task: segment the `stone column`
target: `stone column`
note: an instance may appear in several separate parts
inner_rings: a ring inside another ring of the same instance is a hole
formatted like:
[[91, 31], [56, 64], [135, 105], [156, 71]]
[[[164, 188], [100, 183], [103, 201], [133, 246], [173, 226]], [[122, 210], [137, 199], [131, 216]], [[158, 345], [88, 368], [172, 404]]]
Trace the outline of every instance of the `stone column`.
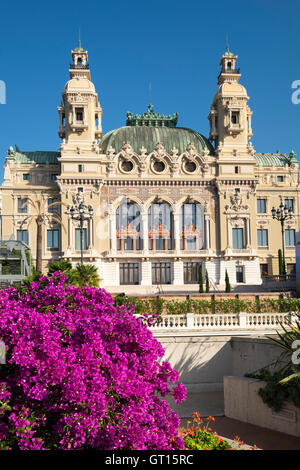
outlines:
[[143, 251], [147, 253], [149, 249], [148, 227], [148, 212], [146, 206], [143, 204], [141, 207], [141, 214], [140, 212], [141, 221], [140, 219], [141, 225], [141, 231], [142, 247]]
[[246, 248], [249, 249], [250, 247], [250, 219], [248, 216], [246, 219]]
[[73, 236], [72, 238], [73, 232], [73, 225], [71, 215], [68, 215], [68, 249], [72, 250], [73, 248]]
[[227, 215], [226, 219], [227, 227], [227, 249], [230, 248], [230, 219]]
[[110, 247], [111, 251], [115, 252], [117, 249], [116, 227], [116, 213], [115, 208], [113, 204], [109, 204], [108, 210], [109, 214], [109, 223], [110, 231], [109, 229], [110, 243]]
[[89, 239], [89, 247], [90, 249], [93, 245], [93, 220], [91, 217], [88, 222]]
[[208, 250], [210, 249], [210, 223], [209, 216], [207, 213], [205, 216], [205, 249]]
[[179, 251], [180, 249], [180, 211], [179, 207], [175, 204], [172, 209], [173, 209], [173, 229], [174, 247], [175, 251]]
[[150, 259], [145, 259], [147, 260], [142, 260], [141, 265], [141, 269], [140, 273], [141, 275], [141, 279], [140, 284], [146, 286], [151, 286], [152, 284], [152, 274], [151, 261], [148, 260]]
[[184, 282], [183, 261], [180, 259], [175, 259], [173, 265], [173, 284], [176, 285], [183, 285], [184, 283]]

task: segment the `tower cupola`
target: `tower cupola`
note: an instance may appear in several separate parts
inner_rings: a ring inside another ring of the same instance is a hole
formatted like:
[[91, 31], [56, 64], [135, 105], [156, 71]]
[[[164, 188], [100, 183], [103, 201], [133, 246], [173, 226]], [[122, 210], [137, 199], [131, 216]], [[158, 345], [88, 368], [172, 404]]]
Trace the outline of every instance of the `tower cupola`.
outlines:
[[228, 46], [227, 45], [226, 51], [223, 55], [220, 62], [221, 70], [221, 71], [218, 78], [218, 84], [222, 84], [221, 83], [233, 81], [238, 82], [241, 76], [240, 73], [240, 69], [236, 67], [236, 61], [238, 57], [239, 56], [235, 55], [230, 51]]
[[58, 134], [62, 139], [65, 150], [86, 152], [93, 148], [102, 135], [102, 129], [101, 125], [102, 111], [94, 85], [91, 81], [90, 72], [88, 61], [88, 52], [82, 47], [80, 39], [78, 45], [72, 52], [72, 62], [69, 69], [70, 80], [66, 83], [62, 97], [62, 102], [58, 109], [60, 120]]

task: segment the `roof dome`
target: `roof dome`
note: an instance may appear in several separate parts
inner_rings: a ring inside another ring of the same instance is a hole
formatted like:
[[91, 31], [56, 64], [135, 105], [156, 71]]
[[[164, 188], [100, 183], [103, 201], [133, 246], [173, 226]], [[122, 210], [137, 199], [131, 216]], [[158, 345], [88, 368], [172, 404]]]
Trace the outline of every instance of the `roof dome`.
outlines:
[[79, 81], [77, 78], [72, 78], [67, 82], [66, 82], [64, 90], [67, 91], [79, 91], [81, 90], [85, 92], [88, 91], [95, 93], [95, 87], [93, 83], [89, 80], [87, 78], [83, 78], [81, 77]]
[[159, 142], [163, 145], [166, 151], [170, 154], [175, 146], [178, 151], [178, 155], [182, 154], [190, 143], [194, 144], [196, 149], [200, 154], [206, 148], [212, 156], [214, 153], [214, 148], [207, 138], [192, 129], [180, 127], [176, 127], [177, 119], [177, 112], [172, 116], [162, 116], [153, 111], [153, 106], [149, 104], [147, 113], [134, 116], [130, 113], [127, 113], [127, 125], [111, 131], [104, 135], [100, 143], [100, 152], [104, 154], [108, 152], [109, 147], [114, 148], [116, 153], [120, 152], [125, 142], [129, 142], [135, 152], [139, 154], [142, 147], [147, 148], [147, 153], [151, 153]]

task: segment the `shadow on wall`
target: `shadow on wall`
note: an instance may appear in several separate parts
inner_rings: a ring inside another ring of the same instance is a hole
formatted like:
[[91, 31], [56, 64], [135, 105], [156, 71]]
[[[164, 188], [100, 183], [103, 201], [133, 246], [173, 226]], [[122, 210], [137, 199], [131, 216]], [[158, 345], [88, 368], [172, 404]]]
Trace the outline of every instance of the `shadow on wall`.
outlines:
[[181, 380], [185, 385], [209, 391], [219, 390], [223, 389], [223, 377], [227, 375], [244, 375], [259, 369], [277, 361], [282, 353], [282, 350], [266, 337], [234, 337], [226, 336], [176, 337], [158, 338], [165, 350], [165, 355], [162, 359], [170, 362], [173, 368], [177, 370]]

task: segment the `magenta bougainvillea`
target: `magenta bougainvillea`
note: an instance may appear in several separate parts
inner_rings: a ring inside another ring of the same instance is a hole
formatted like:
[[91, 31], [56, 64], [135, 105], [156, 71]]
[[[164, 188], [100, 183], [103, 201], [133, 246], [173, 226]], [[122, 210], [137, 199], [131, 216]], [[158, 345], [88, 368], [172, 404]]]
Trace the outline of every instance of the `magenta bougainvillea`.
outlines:
[[163, 398], [170, 392], [177, 403], [186, 398], [186, 389], [179, 381], [178, 373], [166, 362], [160, 362], [164, 354], [163, 348], [153, 336], [144, 319], [133, 316], [133, 307], [129, 305], [115, 307], [112, 296], [104, 290], [92, 287], [80, 288], [67, 285], [65, 276], [57, 273], [50, 278], [42, 277], [39, 282], [33, 282], [27, 290], [20, 293], [13, 287], [5, 288], [0, 291], [0, 338], [6, 346], [6, 364], [0, 364], [0, 449], [142, 449], [184, 449], [184, 443], [177, 433], [179, 418]]

